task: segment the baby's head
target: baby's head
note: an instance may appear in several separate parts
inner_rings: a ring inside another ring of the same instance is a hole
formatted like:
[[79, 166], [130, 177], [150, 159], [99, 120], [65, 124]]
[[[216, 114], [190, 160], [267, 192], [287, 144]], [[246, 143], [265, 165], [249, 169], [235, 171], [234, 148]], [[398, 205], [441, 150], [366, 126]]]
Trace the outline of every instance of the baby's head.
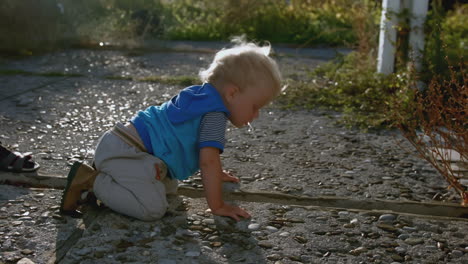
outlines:
[[[231, 48], [222, 50], [217, 53], [209, 68], [200, 72], [201, 81], [210, 83], [216, 87], [222, 96], [225, 103], [228, 109], [231, 113], [230, 119], [233, 124], [238, 127], [244, 126], [258, 116], [258, 110], [273, 100], [281, 92], [281, 75], [278, 67], [276, 63], [269, 55], [271, 50], [271, 46], [259, 46], [253, 43], [241, 43]], [[246, 113], [245, 107], [254, 107], [253, 113]]]

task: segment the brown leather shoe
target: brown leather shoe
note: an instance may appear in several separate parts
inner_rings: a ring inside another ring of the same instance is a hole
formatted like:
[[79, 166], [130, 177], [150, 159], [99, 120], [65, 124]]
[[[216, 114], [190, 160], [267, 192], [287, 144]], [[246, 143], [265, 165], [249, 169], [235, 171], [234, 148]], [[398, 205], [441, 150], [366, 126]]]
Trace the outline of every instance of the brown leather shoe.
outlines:
[[79, 162], [75, 162], [72, 167], [67, 177], [67, 184], [65, 188], [63, 193], [61, 202], [60, 211], [63, 214], [70, 215], [74, 217], [79, 217], [80, 213], [75, 210], [79, 207], [78, 201], [80, 200], [82, 192], [88, 190], [92, 189], [96, 177], [99, 172], [91, 167], [83, 163]]

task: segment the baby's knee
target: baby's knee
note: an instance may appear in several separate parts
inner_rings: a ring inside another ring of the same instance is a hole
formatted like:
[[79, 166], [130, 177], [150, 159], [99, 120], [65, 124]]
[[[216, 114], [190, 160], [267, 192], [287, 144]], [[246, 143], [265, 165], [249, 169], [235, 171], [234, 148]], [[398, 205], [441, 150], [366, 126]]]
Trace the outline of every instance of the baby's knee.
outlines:
[[167, 205], [161, 204], [153, 204], [153, 205], [145, 207], [144, 210], [142, 210], [140, 215], [136, 216], [135, 217], [143, 221], [153, 221], [161, 219], [165, 214], [167, 210]]

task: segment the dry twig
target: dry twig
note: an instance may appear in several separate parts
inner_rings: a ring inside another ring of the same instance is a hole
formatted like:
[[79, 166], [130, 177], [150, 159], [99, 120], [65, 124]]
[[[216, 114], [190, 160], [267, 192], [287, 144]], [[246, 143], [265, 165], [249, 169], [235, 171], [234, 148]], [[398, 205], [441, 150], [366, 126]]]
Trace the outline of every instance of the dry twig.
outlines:
[[[459, 154], [459, 162], [463, 164], [467, 164], [468, 158], [468, 94], [467, 77], [462, 66], [458, 75], [452, 68], [451, 71], [452, 75], [450, 80], [441, 82], [434, 78], [431, 82], [427, 90], [422, 92], [416, 92], [414, 103], [399, 110], [400, 114], [397, 118], [397, 124], [404, 136], [415, 148], [421, 156], [425, 159], [446, 179], [449, 184], [449, 188], [454, 188], [460, 195], [462, 199], [461, 205], [468, 206], [468, 194], [467, 187], [460, 183], [460, 177], [451, 165], [455, 154]], [[406, 114], [405, 118], [402, 113]]]

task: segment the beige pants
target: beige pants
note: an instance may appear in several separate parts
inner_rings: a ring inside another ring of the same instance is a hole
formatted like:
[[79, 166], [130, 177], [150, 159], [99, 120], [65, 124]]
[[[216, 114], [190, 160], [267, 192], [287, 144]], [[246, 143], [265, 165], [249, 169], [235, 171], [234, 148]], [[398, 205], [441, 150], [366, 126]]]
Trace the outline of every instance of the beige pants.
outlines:
[[[120, 137], [109, 131], [101, 137], [96, 149], [94, 161], [96, 167], [100, 172], [95, 181], [93, 189], [97, 198], [114, 211], [142, 220], [149, 221], [159, 219], [164, 216], [168, 206], [166, 198], [166, 193], [175, 193], [177, 189], [177, 180], [173, 180], [167, 177], [167, 168], [163, 161], [154, 156], [139, 150], [135, 147], [123, 141]], [[135, 134], [135, 132], [119, 123], [119, 128], [125, 130], [129, 133]]]

